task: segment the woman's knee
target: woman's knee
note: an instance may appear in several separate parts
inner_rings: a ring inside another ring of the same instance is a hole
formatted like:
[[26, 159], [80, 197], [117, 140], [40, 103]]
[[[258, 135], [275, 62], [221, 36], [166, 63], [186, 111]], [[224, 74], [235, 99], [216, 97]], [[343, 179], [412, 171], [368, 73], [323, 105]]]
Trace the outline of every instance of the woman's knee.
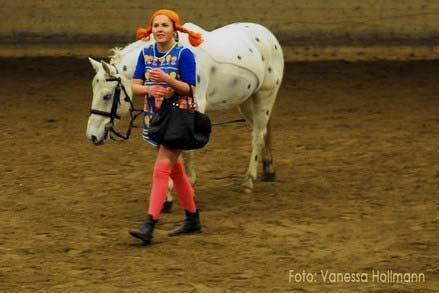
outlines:
[[171, 166], [172, 166], [177, 162], [181, 151], [177, 150], [173, 150], [165, 147], [164, 146], [160, 146], [157, 157], [156, 161], [159, 162], [163, 164], [167, 164]]

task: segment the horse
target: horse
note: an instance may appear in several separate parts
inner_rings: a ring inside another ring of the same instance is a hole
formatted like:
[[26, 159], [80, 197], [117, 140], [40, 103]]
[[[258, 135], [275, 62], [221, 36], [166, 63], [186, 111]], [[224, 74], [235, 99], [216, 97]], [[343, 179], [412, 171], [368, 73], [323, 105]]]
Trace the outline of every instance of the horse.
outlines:
[[[271, 113], [282, 81], [284, 68], [284, 56], [280, 45], [273, 33], [263, 26], [255, 23], [234, 23], [211, 31], [207, 31], [192, 23], [187, 23], [182, 26], [202, 34], [204, 41], [200, 46], [194, 47], [190, 45], [187, 34], [179, 32], [177, 36], [179, 43], [191, 49], [195, 56], [197, 67], [196, 90], [194, 94], [200, 112], [238, 107], [252, 128], [252, 148], [250, 160], [243, 184], [244, 192], [253, 192], [254, 182], [257, 178], [257, 168], [262, 156], [263, 170], [262, 181], [275, 181], [275, 171], [273, 165], [271, 145]], [[99, 62], [91, 58], [89, 60], [96, 73], [92, 83], [93, 93], [92, 108], [88, 121], [86, 135], [91, 142], [96, 145], [101, 145], [109, 138], [111, 131], [124, 139], [129, 133], [125, 136], [115, 132], [113, 126], [121, 116], [130, 113], [131, 118], [130, 127], [133, 120], [133, 107], [130, 81], [133, 75], [139, 53], [145, 47], [150, 45], [153, 41], [140, 40], [126, 46], [122, 49], [113, 49], [114, 54], [110, 60], [110, 64], [103, 61]], [[192, 166], [192, 150], [184, 155], [188, 175], [194, 182], [196, 174]], [[123, 99], [118, 96], [116, 101], [116, 92], [124, 95]]]

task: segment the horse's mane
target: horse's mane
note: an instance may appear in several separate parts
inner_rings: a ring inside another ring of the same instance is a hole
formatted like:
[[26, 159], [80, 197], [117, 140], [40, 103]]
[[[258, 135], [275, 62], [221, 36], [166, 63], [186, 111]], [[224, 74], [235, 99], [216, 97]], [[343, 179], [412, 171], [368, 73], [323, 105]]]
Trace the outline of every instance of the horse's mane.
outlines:
[[121, 62], [122, 56], [126, 55], [132, 51], [137, 49], [142, 46], [142, 47], [145, 46], [145, 42], [141, 40], [139, 40], [128, 45], [123, 48], [117, 47], [116, 47], [109, 50], [114, 53], [110, 57], [110, 64], [117, 64]]
[[121, 61], [122, 53], [122, 48], [118, 47], [115, 47], [109, 50], [114, 54], [110, 56], [110, 64], [115, 65], [113, 64], [117, 64]]

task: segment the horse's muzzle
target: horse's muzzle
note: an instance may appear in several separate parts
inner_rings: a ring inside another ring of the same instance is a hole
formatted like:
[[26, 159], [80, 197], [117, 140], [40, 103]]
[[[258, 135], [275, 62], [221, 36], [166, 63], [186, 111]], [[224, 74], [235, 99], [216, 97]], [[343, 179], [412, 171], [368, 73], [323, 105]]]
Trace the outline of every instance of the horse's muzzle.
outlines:
[[103, 139], [99, 140], [96, 136], [92, 135], [91, 138], [91, 142], [96, 146], [98, 146], [104, 144], [105, 140], [106, 139]]

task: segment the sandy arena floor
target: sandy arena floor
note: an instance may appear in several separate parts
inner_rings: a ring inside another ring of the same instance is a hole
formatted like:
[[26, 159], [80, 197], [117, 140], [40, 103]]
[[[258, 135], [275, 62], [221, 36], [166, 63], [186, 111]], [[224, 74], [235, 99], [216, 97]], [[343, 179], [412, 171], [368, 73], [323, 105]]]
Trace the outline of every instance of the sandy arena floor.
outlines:
[[[86, 59], [57, 58], [53, 59], [0, 59], [0, 157], [0, 188], [0, 291], [5, 292], [266, 292], [435, 292], [439, 289], [439, 81], [439, 62], [348, 63], [344, 62], [288, 63], [282, 88], [274, 110], [273, 125], [273, 149], [277, 179], [276, 183], [256, 182], [254, 194], [243, 194], [241, 187], [250, 154], [250, 131], [246, 123], [215, 127], [210, 145], [197, 153], [198, 180], [196, 190], [205, 234], [170, 239], [167, 234], [182, 218], [182, 211], [177, 204], [171, 214], [164, 214], [157, 230], [154, 245], [144, 248], [126, 232], [142, 223], [150, 184], [154, 152], [140, 139], [140, 129], [125, 143], [111, 142], [98, 148], [86, 141], [85, 133], [91, 98], [91, 81], [93, 70]], [[373, 281], [373, 270], [425, 274], [425, 282], [397, 283]], [[333, 273], [366, 273], [367, 282], [325, 282], [322, 272]], [[239, 111], [234, 110], [227, 112], [211, 112], [214, 121], [240, 118]], [[290, 280], [290, 270], [312, 274], [313, 282]]]

